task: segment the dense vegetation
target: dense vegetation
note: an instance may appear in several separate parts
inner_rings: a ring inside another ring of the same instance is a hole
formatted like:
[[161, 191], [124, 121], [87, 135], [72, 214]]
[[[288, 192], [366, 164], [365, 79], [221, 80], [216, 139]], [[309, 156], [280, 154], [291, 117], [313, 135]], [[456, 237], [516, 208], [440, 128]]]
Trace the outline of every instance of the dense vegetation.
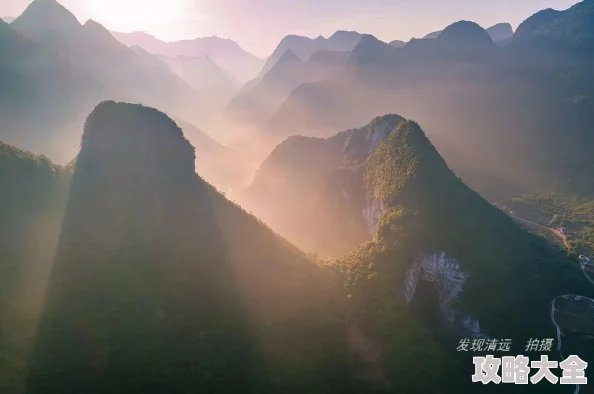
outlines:
[[51, 265], [58, 236], [70, 178], [69, 172], [58, 166], [53, 165], [47, 158], [31, 154], [0, 142], [0, 341], [0, 392], [12, 394], [22, 387], [27, 361], [27, 356], [36, 327], [39, 310], [43, 301], [43, 293]]
[[555, 193], [540, 193], [527, 194], [518, 199], [514, 200], [518, 209], [522, 209], [524, 204], [534, 208], [538, 210], [535, 220], [543, 225], [551, 227], [567, 227], [570, 233], [568, 238], [568, 242], [571, 247], [570, 253], [577, 254], [583, 254], [587, 256], [594, 256], [594, 201], [590, 199], [574, 195], [572, 196]]
[[350, 360], [345, 343], [341, 292], [337, 281], [300, 252], [226, 199], [194, 173], [194, 150], [175, 123], [158, 111], [140, 106], [109, 102], [101, 104], [88, 118], [73, 176], [71, 192], [32, 357], [26, 393], [69, 392], [127, 393], [134, 392], [255, 392], [322, 393], [350, 387], [348, 375]]
[[[311, 181], [322, 177], [324, 184], [339, 188], [322, 196], [331, 199], [345, 189], [349, 196], [362, 196], [348, 200], [354, 205], [350, 212], [361, 212], [365, 206], [375, 205], [382, 210], [373, 238], [342, 258], [325, 260], [323, 265], [336, 271], [344, 281], [351, 318], [360, 322], [363, 330], [381, 345], [382, 355], [377, 361], [390, 384], [397, 390], [441, 390], [447, 382], [439, 372], [446, 368], [449, 374], [456, 374], [457, 366], [446, 355], [460, 336], [472, 336], [459, 319], [468, 316], [479, 321], [481, 333], [497, 338], [513, 338], [519, 352], [523, 343], [533, 336], [549, 337], [555, 334], [550, 318], [550, 303], [557, 295], [574, 293], [588, 295], [594, 292], [574, 261], [568, 260], [564, 252], [554, 249], [543, 239], [522, 230], [508, 217], [471, 190], [451, 171], [417, 124], [394, 116], [374, 119], [369, 128], [346, 132], [326, 140], [307, 139], [308, 151], [315, 152], [333, 142], [344, 148], [334, 170], [322, 167], [322, 171], [314, 172], [303, 162], [285, 161], [282, 157], [299, 157], [299, 146], [293, 138], [293, 152], [289, 143], [273, 153], [260, 176], [274, 170], [285, 183], [275, 184], [280, 189], [290, 188], [294, 178], [299, 186], [304, 177]], [[453, 279], [443, 275], [437, 282], [420, 281], [410, 307], [405, 302], [405, 288], [411, 268], [427, 257], [442, 254], [468, 276], [461, 293], [444, 311], [442, 290], [453, 285]], [[424, 388], [415, 385], [415, 375], [399, 376], [403, 363], [425, 373]], [[428, 355], [436, 364], [426, 367], [414, 364], [406, 355], [408, 350]], [[343, 217], [333, 217], [335, 228], [341, 228]], [[369, 141], [382, 142], [369, 154]], [[319, 214], [311, 212], [308, 217], [314, 222]], [[456, 317], [450, 322], [443, 316], [451, 313]], [[382, 124], [393, 128], [382, 134]], [[299, 211], [303, 221], [307, 212]], [[469, 364], [471, 359], [462, 359], [463, 363]], [[271, 200], [280, 195], [272, 193]], [[408, 345], [403, 348], [403, 337]]]

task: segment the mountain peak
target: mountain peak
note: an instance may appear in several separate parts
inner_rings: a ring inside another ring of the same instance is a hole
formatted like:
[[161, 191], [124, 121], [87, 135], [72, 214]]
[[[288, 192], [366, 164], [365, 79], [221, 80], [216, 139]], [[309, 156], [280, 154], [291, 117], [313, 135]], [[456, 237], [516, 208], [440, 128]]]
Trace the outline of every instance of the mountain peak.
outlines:
[[290, 49], [287, 49], [281, 56], [277, 62], [277, 64], [281, 63], [290, 62], [297, 62], [301, 63], [302, 62], [300, 58]]
[[460, 21], [450, 25], [440, 33], [437, 39], [443, 42], [449, 41], [450, 42], [458, 42], [462, 41], [475, 43], [479, 44], [492, 43], [492, 40], [487, 31], [477, 24], [470, 21]]
[[85, 125], [81, 147], [81, 156], [106, 158], [115, 155], [123, 157], [129, 156], [150, 157], [150, 161], [156, 165], [165, 165], [169, 168], [173, 168], [181, 174], [190, 175], [195, 173], [195, 152], [193, 147], [184, 136], [182, 130], [165, 114], [155, 109], [136, 104], [118, 103], [111, 101], [106, 101], [99, 104], [89, 116]]
[[[346, 159], [359, 161], [366, 157], [377, 149], [380, 144], [401, 124], [407, 119], [395, 114], [388, 114], [382, 116], [374, 117], [369, 124], [355, 132], [351, 137], [349, 143], [345, 145], [343, 156], [344, 155]], [[361, 144], [361, 137], [366, 142]], [[357, 149], [357, 147], [363, 147], [366, 149]]]
[[516, 30], [513, 38], [524, 38], [530, 35], [535, 31], [541, 27], [553, 21], [563, 13], [562, 11], [555, 10], [551, 8], [547, 8], [536, 13], [531, 16], [520, 24]]
[[391, 53], [395, 50], [395, 47], [388, 44], [380, 40], [373, 35], [365, 34], [361, 38], [351, 52], [351, 63], [361, 65], [371, 62], [378, 58]]
[[407, 43], [405, 41], [399, 40], [394, 40], [390, 42], [389, 41], [389, 45], [399, 48], [405, 47]]
[[551, 9], [541, 11], [533, 15], [521, 24], [518, 28], [514, 37], [514, 41], [530, 39], [534, 39], [538, 40], [542, 43], [555, 46], [561, 45], [562, 47], [576, 49], [584, 49], [589, 53], [594, 47], [594, 1], [590, 0], [586, 0], [576, 4], [564, 11], [558, 11]]
[[347, 40], [358, 39], [364, 36], [360, 33], [356, 31], [352, 31], [338, 30], [330, 37], [329, 36], [329, 40]]
[[120, 42], [113, 36], [109, 30], [99, 23], [91, 19], [89, 19], [83, 26], [83, 27], [89, 35], [97, 41], [104, 43], [115, 43], [120, 44]]
[[23, 34], [31, 38], [42, 36], [50, 32], [68, 34], [76, 31], [81, 25], [75, 16], [70, 11], [55, 0], [34, 0], [12, 24], [13, 27]]
[[498, 23], [486, 29], [487, 33], [492, 37], [493, 42], [496, 42], [509, 39], [513, 36], [513, 29], [510, 23]]

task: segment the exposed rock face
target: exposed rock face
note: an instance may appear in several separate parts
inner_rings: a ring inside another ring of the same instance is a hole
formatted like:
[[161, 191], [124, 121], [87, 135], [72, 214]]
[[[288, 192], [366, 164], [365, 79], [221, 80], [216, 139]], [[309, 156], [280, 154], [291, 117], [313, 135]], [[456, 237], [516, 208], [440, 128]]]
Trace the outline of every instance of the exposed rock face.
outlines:
[[393, 130], [395, 126], [394, 122], [392, 122], [387, 118], [384, 117], [373, 125], [373, 127], [367, 137], [369, 144], [369, 149], [368, 153], [372, 153], [379, 145], [382, 142], [386, 139]]
[[387, 208], [386, 204], [381, 201], [377, 196], [372, 198], [368, 198], [367, 205], [363, 210], [362, 214], [367, 226], [368, 233], [371, 235], [375, 234], [377, 230], [379, 222], [384, 213], [386, 212]]
[[462, 335], [469, 334], [477, 338], [485, 338], [485, 334], [481, 332], [480, 325], [478, 321], [469, 316], [464, 316], [461, 312], [456, 310], [454, 306], [455, 302], [458, 301], [469, 275], [462, 271], [459, 263], [454, 259], [447, 256], [445, 252], [433, 254], [423, 254], [419, 256], [412, 267], [407, 272], [404, 287], [404, 297], [407, 305], [410, 305], [416, 294], [416, 290], [420, 281], [424, 281], [432, 283], [437, 290], [439, 307], [444, 323]]

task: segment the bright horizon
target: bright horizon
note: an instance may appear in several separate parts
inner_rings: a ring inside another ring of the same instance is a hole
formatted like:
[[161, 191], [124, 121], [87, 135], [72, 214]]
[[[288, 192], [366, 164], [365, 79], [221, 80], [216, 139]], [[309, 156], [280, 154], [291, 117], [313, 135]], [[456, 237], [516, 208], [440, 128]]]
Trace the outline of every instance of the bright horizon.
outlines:
[[[125, 32], [143, 31], [162, 40], [169, 41], [214, 36], [233, 39], [248, 51], [259, 57], [268, 57], [281, 39], [288, 34], [295, 34], [311, 37], [323, 36], [327, 37], [338, 30], [353, 30], [374, 35], [384, 41], [400, 40], [407, 41], [413, 37], [421, 37], [433, 31], [440, 30], [452, 23], [461, 20], [472, 20], [485, 28], [504, 21], [513, 25], [514, 30], [524, 20], [537, 11], [548, 8], [563, 10], [578, 2], [573, 0], [484, 0], [480, 2], [473, 0], [353, 0], [314, 0], [156, 0], [58, 0], [83, 23], [89, 19], [93, 19], [112, 31]], [[22, 13], [32, 0], [4, 0], [0, 5], [0, 15], [16, 17]]]

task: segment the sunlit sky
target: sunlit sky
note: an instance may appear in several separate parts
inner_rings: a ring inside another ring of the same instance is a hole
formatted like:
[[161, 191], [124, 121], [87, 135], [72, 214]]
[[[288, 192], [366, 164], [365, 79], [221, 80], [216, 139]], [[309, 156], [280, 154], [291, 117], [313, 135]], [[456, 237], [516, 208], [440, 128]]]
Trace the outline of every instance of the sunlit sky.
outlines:
[[[395, 39], [407, 40], [440, 29], [457, 20], [472, 20], [485, 27], [501, 22], [510, 22], [515, 29], [518, 24], [536, 11], [547, 8], [565, 9], [576, 3], [576, 0], [58, 0], [83, 22], [90, 18], [95, 20], [112, 30], [125, 32], [144, 31], [166, 41], [215, 35], [234, 39], [247, 50], [261, 57], [268, 56], [281, 38], [288, 34], [298, 34], [313, 37], [320, 35], [328, 36], [337, 30], [354, 30], [375, 35], [386, 42]], [[0, 16], [17, 16], [24, 10], [31, 0], [0, 0]]]

